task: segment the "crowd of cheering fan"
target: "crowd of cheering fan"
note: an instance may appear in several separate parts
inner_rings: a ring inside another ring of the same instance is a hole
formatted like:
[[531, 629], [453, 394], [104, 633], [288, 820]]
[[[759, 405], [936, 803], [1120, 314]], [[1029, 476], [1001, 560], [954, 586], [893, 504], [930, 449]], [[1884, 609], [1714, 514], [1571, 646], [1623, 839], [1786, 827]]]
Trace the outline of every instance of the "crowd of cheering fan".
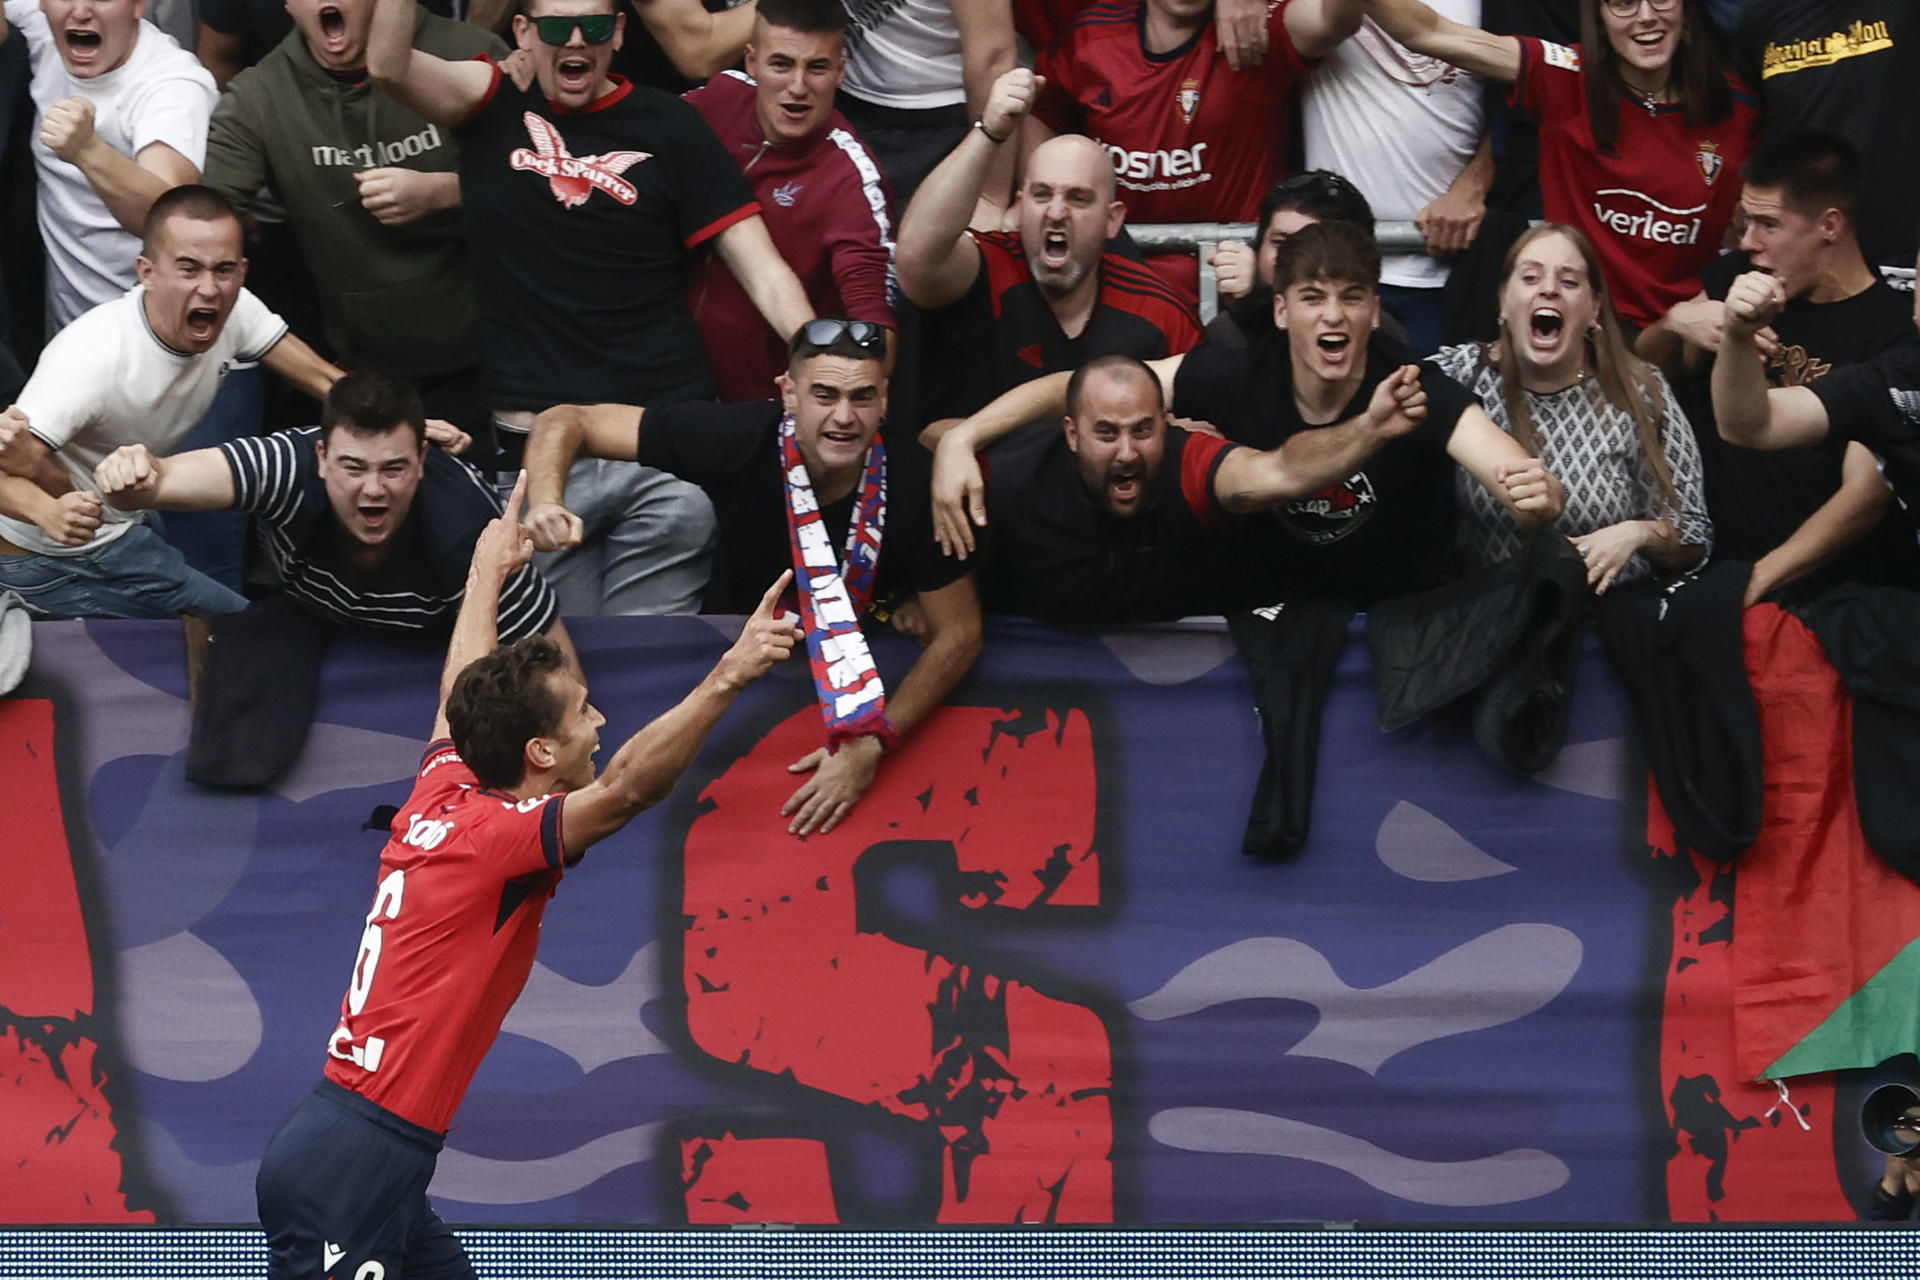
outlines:
[[[1604, 603], [1715, 581], [1734, 602], [1807, 605], [1840, 588], [1920, 586], [1909, 501], [1920, 500], [1920, 344], [1910, 303], [1920, 123], [1906, 96], [1920, 61], [1920, 15], [1892, 0], [870, 0], [630, 0], [475, 0], [454, 12], [405, 0], [6, 0], [0, 47], [5, 302], [0, 397], [0, 591], [37, 618], [186, 617], [198, 688], [193, 771], [237, 785], [288, 762], [243, 729], [309, 716], [320, 654], [342, 628], [442, 641], [458, 613], [473, 544], [521, 473], [536, 558], [501, 587], [501, 640], [545, 632], [574, 665], [563, 615], [750, 611], [782, 569], [831, 563], [845, 598], [800, 601], [813, 640], [889, 623], [921, 646], [877, 716], [809, 758], [789, 809], [797, 832], [833, 823], [857, 801], [887, 751], [963, 679], [983, 644], [983, 612], [1087, 626], [1225, 613], [1253, 667], [1323, 668], [1327, 638], [1353, 615], [1424, 618], [1490, 591], [1551, 591], [1570, 626]], [[1251, 230], [1196, 254], [1128, 226], [1222, 223]], [[1331, 623], [1253, 637], [1281, 601]], [[863, 678], [828, 661], [823, 698]], [[1540, 754], [1503, 721], [1510, 764]]]

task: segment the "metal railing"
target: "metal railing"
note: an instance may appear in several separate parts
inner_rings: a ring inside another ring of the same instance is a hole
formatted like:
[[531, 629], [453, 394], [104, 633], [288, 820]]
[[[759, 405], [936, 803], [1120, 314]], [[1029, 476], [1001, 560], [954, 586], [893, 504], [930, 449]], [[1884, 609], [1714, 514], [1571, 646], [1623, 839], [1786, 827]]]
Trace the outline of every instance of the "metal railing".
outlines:
[[[1144, 251], [1194, 250], [1199, 261], [1199, 306], [1202, 323], [1210, 322], [1220, 309], [1217, 279], [1207, 259], [1222, 241], [1235, 240], [1252, 243], [1257, 230], [1253, 223], [1196, 223], [1129, 224], [1127, 230], [1136, 244]], [[1390, 221], [1376, 224], [1376, 239], [1383, 252], [1423, 251], [1426, 241], [1412, 222]]]
[[[1257, 229], [1253, 223], [1194, 223], [1128, 224], [1127, 231], [1143, 251], [1194, 250], [1199, 261], [1199, 306], [1202, 323], [1210, 322], [1220, 309], [1217, 279], [1207, 259], [1220, 242], [1232, 239], [1252, 243]], [[1383, 252], [1412, 252], [1425, 250], [1425, 239], [1411, 221], [1388, 221], [1376, 223], [1376, 241]], [[1880, 267], [1881, 273], [1894, 288], [1907, 292], [1915, 291], [1915, 269], [1908, 267]]]

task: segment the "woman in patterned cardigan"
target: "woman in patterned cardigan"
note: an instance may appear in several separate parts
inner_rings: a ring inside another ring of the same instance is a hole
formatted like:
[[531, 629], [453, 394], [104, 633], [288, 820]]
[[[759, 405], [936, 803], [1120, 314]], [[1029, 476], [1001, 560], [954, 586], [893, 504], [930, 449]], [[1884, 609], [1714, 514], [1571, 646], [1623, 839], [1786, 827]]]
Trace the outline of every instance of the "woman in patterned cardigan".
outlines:
[[[1477, 395], [1492, 418], [1566, 485], [1566, 506], [1556, 528], [1576, 544], [1596, 593], [1657, 570], [1682, 570], [1704, 559], [1711, 541], [1697, 442], [1671, 390], [1658, 370], [1633, 355], [1624, 340], [1590, 243], [1574, 228], [1542, 223], [1521, 236], [1506, 257], [1500, 289], [1500, 337], [1493, 343], [1447, 347], [1431, 358], [1445, 373]], [[1468, 559], [1483, 566], [1507, 559], [1523, 546], [1527, 530], [1464, 473], [1458, 485]]]

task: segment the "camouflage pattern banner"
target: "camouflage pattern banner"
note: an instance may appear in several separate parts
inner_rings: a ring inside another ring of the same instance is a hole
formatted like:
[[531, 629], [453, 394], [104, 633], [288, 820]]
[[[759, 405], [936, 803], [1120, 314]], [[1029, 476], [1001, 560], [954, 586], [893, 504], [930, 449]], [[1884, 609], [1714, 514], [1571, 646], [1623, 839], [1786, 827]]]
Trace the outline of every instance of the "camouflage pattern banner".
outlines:
[[[1245, 669], [1217, 627], [1069, 634], [997, 624], [978, 668], [946, 708], [890, 758], [855, 814], [831, 835], [795, 840], [778, 811], [822, 729], [805, 663], [791, 662], [739, 700], [675, 794], [568, 873], [547, 916], [538, 963], [456, 1120], [431, 1191], [453, 1223], [1238, 1223], [1294, 1220], [1445, 1223], [1844, 1218], [1877, 1171], [1854, 1126], [1860, 1086], [1827, 1074], [1775, 1086], [1734, 1078], [1728, 874], [1679, 855], [1627, 758], [1622, 695], [1595, 653], [1583, 665], [1570, 744], [1549, 772], [1518, 780], [1482, 758], [1460, 716], [1381, 734], [1362, 643], [1351, 643], [1326, 706], [1312, 839], [1290, 864], [1254, 864], [1238, 848], [1262, 754]], [[187, 721], [178, 628], [127, 623], [39, 625], [30, 678], [0, 709], [8, 810], [0, 937], [0, 1222], [252, 1222], [254, 1173], [268, 1136], [318, 1077], [374, 887], [386, 807], [404, 801], [431, 721], [438, 657], [345, 643], [328, 660], [314, 733], [296, 771], [262, 795], [204, 791], [183, 779]], [[611, 746], [681, 697], [729, 642], [724, 619], [583, 620], [575, 631]], [[911, 648], [881, 643], [881, 669], [897, 679]]]

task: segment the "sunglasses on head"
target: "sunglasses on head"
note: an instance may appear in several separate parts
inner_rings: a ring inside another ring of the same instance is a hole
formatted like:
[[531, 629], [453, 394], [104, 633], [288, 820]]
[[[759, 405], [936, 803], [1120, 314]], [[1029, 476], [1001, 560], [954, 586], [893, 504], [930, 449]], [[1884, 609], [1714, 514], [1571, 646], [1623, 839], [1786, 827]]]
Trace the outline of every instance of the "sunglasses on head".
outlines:
[[885, 355], [887, 330], [882, 326], [872, 322], [831, 318], [818, 318], [808, 322], [795, 332], [792, 347], [795, 353], [807, 348], [816, 349], [825, 348], [845, 339], [864, 352], [880, 356]]
[[530, 19], [543, 43], [554, 46], [566, 46], [577, 26], [584, 43], [590, 45], [605, 44], [613, 38], [616, 22], [615, 14], [590, 14], [571, 16], [543, 16]]

